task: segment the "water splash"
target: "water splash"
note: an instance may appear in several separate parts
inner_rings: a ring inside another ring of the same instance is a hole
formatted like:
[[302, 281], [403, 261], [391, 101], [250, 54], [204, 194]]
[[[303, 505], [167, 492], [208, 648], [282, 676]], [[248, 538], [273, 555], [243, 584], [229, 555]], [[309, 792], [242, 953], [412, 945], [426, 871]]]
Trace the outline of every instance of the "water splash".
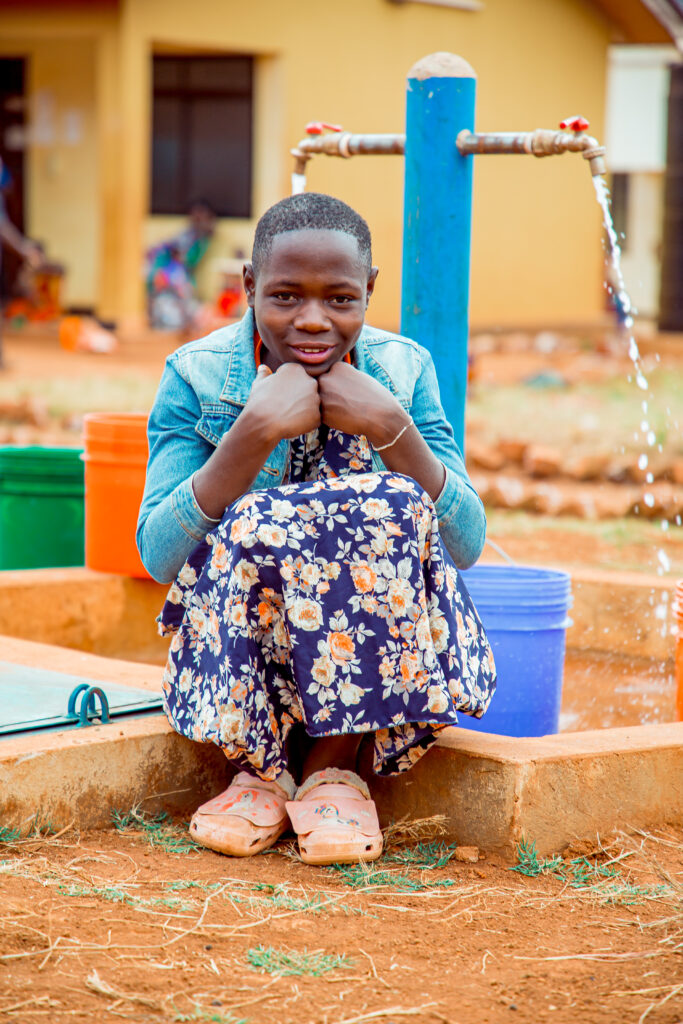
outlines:
[[[621, 266], [621, 248], [611, 213], [609, 189], [604, 177], [594, 175], [593, 180], [598, 203], [601, 208], [606, 239], [606, 287], [614, 305], [621, 330], [628, 333], [627, 351], [635, 372], [628, 380], [635, 380], [636, 386], [648, 394], [641, 403], [643, 417], [640, 423], [640, 434], [634, 433], [634, 440], [642, 439], [649, 449], [656, 447], [661, 452], [663, 448], [662, 444], [657, 444], [657, 437], [648, 419], [650, 393], [648, 380], [643, 371], [640, 352], [633, 333], [634, 321], [632, 303], [626, 287]], [[638, 459], [638, 466], [641, 472], [648, 470], [644, 480], [648, 486], [654, 483], [654, 474], [649, 467], [649, 455], [643, 450]], [[658, 563], [657, 572], [660, 576], [670, 571], [671, 561], [661, 547], [656, 554]], [[651, 509], [656, 505], [655, 495], [646, 490], [642, 499], [645, 506]], [[667, 531], [670, 525], [665, 518], [661, 520], [661, 530]], [[676, 515], [676, 522], [680, 525], [681, 517]], [[667, 418], [671, 412], [667, 407]]]

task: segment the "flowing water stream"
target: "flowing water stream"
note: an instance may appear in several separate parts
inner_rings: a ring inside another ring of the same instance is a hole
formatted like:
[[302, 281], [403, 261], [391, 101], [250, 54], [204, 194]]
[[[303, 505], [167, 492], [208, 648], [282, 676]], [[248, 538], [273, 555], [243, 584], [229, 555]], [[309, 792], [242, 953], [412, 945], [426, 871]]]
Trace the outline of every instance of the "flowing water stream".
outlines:
[[[645, 481], [648, 485], [654, 483], [654, 474], [649, 468], [654, 448], [662, 452], [662, 445], [657, 443], [657, 438], [648, 418], [649, 406], [653, 396], [648, 380], [643, 370], [640, 352], [634, 336], [634, 322], [632, 304], [625, 283], [621, 266], [621, 248], [611, 213], [609, 188], [603, 176], [593, 176], [593, 181], [598, 202], [602, 211], [606, 240], [606, 286], [615, 306], [621, 329], [627, 342], [627, 351], [633, 365], [635, 385], [642, 391], [640, 433], [643, 443], [643, 449], [638, 460], [639, 469], [646, 472]], [[664, 549], [660, 548], [656, 553], [658, 565], [657, 571], [660, 576], [669, 571], [671, 563]], [[643, 503], [651, 509], [655, 504], [655, 495], [646, 490], [643, 496]], [[663, 517], [661, 527], [664, 532], [669, 528], [669, 521]], [[676, 524], [681, 525], [681, 516], [677, 515]]]

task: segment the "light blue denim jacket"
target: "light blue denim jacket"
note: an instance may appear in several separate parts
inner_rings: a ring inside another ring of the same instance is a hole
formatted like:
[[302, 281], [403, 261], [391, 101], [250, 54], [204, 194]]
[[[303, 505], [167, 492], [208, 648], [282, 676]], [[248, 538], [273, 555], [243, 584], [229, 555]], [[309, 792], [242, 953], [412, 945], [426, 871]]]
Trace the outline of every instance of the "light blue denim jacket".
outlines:
[[[251, 309], [242, 320], [178, 349], [168, 357], [148, 425], [149, 455], [146, 483], [138, 521], [137, 542], [143, 563], [153, 577], [161, 582], [171, 582], [191, 551], [216, 524], [204, 515], [195, 498], [191, 480], [194, 473], [205, 463], [246, 404], [256, 373], [253, 343], [254, 321]], [[441, 535], [457, 566], [464, 568], [474, 563], [483, 549], [486, 521], [482, 503], [468, 479], [463, 460], [442, 408], [434, 365], [429, 352], [415, 341], [364, 325], [354, 350], [354, 365], [387, 387], [411, 416], [430, 449], [446, 468], [446, 481], [435, 503]], [[288, 467], [289, 441], [282, 439], [274, 449], [250, 488], [251, 491], [281, 485]], [[373, 465], [378, 472], [386, 469], [379, 455], [373, 451]]]

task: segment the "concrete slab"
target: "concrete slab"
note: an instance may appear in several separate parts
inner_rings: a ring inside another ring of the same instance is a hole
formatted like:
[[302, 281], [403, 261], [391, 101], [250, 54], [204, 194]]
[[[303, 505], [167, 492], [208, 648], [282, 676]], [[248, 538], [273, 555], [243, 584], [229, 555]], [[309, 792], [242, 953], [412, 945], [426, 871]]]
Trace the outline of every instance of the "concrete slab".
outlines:
[[168, 587], [153, 581], [97, 572], [84, 568], [0, 571], [0, 629], [8, 636], [82, 650], [103, 656], [152, 663], [165, 662], [168, 643], [156, 635], [155, 620], [164, 602]]
[[[511, 857], [522, 836], [535, 841], [542, 856], [557, 852], [574, 839], [587, 839], [627, 826], [651, 827], [683, 821], [683, 723], [562, 734], [538, 739], [520, 739], [454, 729], [444, 730], [435, 746], [409, 774], [381, 780], [365, 769], [384, 824], [397, 819], [447, 815], [448, 836], [465, 845], [475, 845]], [[27, 822], [37, 812], [57, 826], [101, 827], [109, 824], [112, 809], [127, 810], [138, 802], [146, 809], [189, 815], [199, 803], [225, 788], [232, 769], [218, 748], [189, 741], [177, 735], [162, 715], [62, 732], [25, 734], [0, 740], [0, 824], [15, 825]], [[25, 658], [105, 681], [113, 674], [135, 686], [158, 687], [160, 670], [155, 666], [134, 665], [20, 641], [2, 642], [3, 658]]]

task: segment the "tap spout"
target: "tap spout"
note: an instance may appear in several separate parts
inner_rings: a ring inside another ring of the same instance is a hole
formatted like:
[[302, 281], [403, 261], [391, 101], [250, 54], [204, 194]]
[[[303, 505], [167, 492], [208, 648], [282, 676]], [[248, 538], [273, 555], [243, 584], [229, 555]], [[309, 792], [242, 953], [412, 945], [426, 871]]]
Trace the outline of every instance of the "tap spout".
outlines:
[[461, 155], [478, 154], [529, 154], [540, 157], [571, 152], [580, 152], [588, 162], [593, 176], [606, 174], [605, 158], [605, 150], [596, 139], [580, 131], [559, 131], [540, 129], [531, 132], [509, 133], [473, 133], [466, 129], [458, 134], [456, 144]]

